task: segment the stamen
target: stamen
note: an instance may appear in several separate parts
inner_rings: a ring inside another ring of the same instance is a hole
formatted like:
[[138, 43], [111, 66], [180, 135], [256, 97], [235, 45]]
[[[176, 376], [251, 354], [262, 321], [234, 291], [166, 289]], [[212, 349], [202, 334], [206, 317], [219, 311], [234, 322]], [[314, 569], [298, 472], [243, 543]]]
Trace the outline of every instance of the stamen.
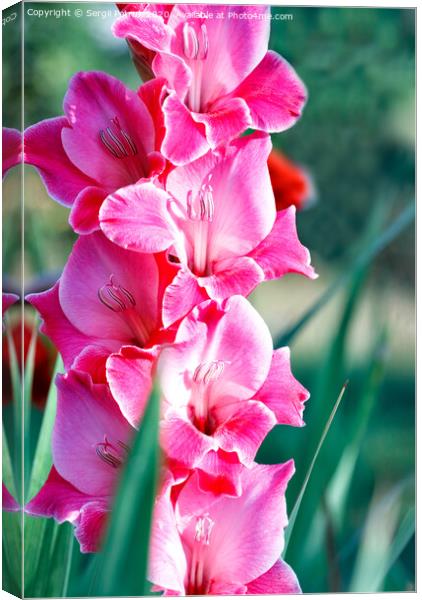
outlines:
[[98, 299], [108, 308], [114, 312], [121, 312], [136, 305], [136, 302], [132, 294], [127, 289], [120, 285], [114, 283], [113, 280], [114, 275], [111, 275], [109, 283], [98, 289]]
[[137, 146], [129, 134], [121, 128], [118, 117], [114, 117], [111, 121], [111, 125], [104, 129], [100, 130], [99, 134], [101, 141], [107, 149], [115, 158], [122, 159], [126, 158], [130, 156], [134, 156], [138, 154]]
[[209, 47], [209, 42], [207, 32], [206, 24], [201, 24], [200, 31], [200, 36], [198, 36], [194, 26], [186, 22], [183, 27], [183, 51], [186, 58], [190, 60], [204, 60], [207, 58]]
[[195, 370], [192, 378], [195, 383], [200, 384], [202, 383], [206, 385], [212, 381], [217, 380], [222, 374], [225, 368], [225, 361], [217, 360], [213, 360], [215, 361], [205, 362], [198, 365]]
[[[121, 450], [117, 447], [109, 442], [106, 436], [104, 436], [104, 441], [96, 444], [96, 448], [95, 448], [97, 456], [104, 462], [110, 466], [115, 469], [119, 468], [122, 464], [123, 458]], [[129, 451], [129, 447], [120, 440], [116, 444], [127, 454]]]
[[195, 529], [195, 541], [208, 546], [210, 542], [210, 538], [212, 530], [215, 524], [213, 520], [212, 520], [207, 513], [206, 515], [197, 518]]
[[215, 523], [207, 514], [197, 518], [192, 552], [188, 586], [188, 593], [192, 595], [197, 594], [203, 595], [208, 593], [210, 584], [206, 567], [207, 548], [210, 543], [211, 533]]
[[209, 174], [208, 178], [201, 186], [196, 196], [194, 198], [192, 189], [189, 191], [187, 197], [187, 214], [189, 219], [193, 221], [205, 221], [212, 222], [214, 217], [215, 207], [213, 197], [213, 189], [210, 182], [212, 174]]

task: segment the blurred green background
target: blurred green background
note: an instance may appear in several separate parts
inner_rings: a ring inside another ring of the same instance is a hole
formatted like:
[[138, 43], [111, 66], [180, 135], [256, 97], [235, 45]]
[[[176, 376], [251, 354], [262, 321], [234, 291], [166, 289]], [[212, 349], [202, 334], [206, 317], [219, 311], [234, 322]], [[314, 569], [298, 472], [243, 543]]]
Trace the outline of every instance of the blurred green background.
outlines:
[[[291, 511], [325, 424], [344, 380], [350, 382], [309, 482], [285, 556], [296, 571], [305, 592], [414, 590], [415, 581], [414, 546], [415, 374], [414, 227], [410, 225], [365, 269], [357, 269], [355, 275], [290, 340], [294, 375], [312, 392], [304, 417], [308, 425], [302, 429], [276, 428], [268, 437], [257, 458], [262, 462], [280, 462], [294, 456], [297, 471], [288, 491], [288, 504]], [[273, 136], [273, 143], [312, 174], [318, 201], [297, 216], [301, 241], [309, 248], [320, 279], [313, 282], [291, 275], [279, 281], [264, 283], [250, 298], [266, 320], [276, 340], [310, 308], [333, 281], [349, 270], [355, 255], [365, 250], [414, 199], [415, 109], [415, 11], [406, 9], [276, 8], [272, 11], [292, 15], [291, 19], [273, 20], [270, 46], [289, 60], [307, 85], [310, 97], [302, 118], [291, 130]], [[26, 3], [24, 8], [70, 10], [72, 16], [48, 19], [25, 15], [25, 126], [62, 113], [62, 102], [70, 77], [78, 70], [105, 70], [135, 89], [140, 83], [124, 42], [110, 35], [114, 4]], [[49, 199], [35, 170], [27, 167], [25, 181], [25, 278], [27, 291], [40, 288], [58, 277], [75, 238], [67, 223], [68, 211]], [[6, 286], [16, 287], [20, 261], [16, 232], [18, 213], [17, 197], [18, 175], [12, 171], [4, 182], [3, 259]], [[3, 68], [3, 125], [19, 128], [20, 114], [16, 65], [12, 61]], [[100, 16], [76, 18], [72, 15], [76, 7], [100, 11]], [[16, 38], [4, 37], [5, 52], [16, 53]]]

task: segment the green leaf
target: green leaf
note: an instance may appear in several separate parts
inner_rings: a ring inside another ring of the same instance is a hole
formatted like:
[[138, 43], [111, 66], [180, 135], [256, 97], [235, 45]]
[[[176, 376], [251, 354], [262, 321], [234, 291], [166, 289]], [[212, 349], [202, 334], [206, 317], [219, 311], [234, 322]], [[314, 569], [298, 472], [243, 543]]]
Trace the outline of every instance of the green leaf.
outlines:
[[156, 386], [152, 393], [139, 431], [136, 436], [120, 481], [103, 549], [96, 558], [96, 563], [91, 567], [94, 580], [90, 587], [93, 595], [118, 596], [137, 596], [150, 595], [150, 585], [147, 581], [150, 531], [155, 497], [159, 463], [158, 429], [159, 417], [159, 394]]
[[275, 347], [282, 347], [290, 344], [292, 340], [307, 322], [314, 317], [317, 312], [326, 305], [328, 301], [354, 277], [357, 273], [370, 264], [372, 260], [376, 257], [410, 225], [415, 217], [415, 206], [412, 202], [380, 236], [376, 236], [370, 244], [362, 250], [360, 254], [344, 267], [341, 274], [328, 288], [320, 297], [314, 305], [292, 326], [288, 330], [281, 334], [275, 342]]
[[57, 389], [55, 383], [56, 375], [63, 370], [63, 364], [61, 359], [58, 355], [56, 362], [51, 384], [48, 394], [41, 427], [35, 452], [28, 489], [26, 494], [27, 500], [31, 499], [39, 490], [46, 480], [52, 465], [51, 440], [52, 432], [56, 413], [57, 399]]
[[284, 554], [286, 553], [290, 539], [302, 501], [304, 495], [310, 478], [322, 446], [328, 433], [347, 386], [347, 381], [343, 386], [337, 399], [322, 433], [311, 462], [292, 511], [289, 517], [289, 523], [285, 533], [285, 541]]
[[[382, 590], [383, 581], [391, 565], [409, 539], [414, 530], [412, 513], [407, 513], [401, 527], [399, 525], [403, 494], [409, 482], [406, 480], [399, 483], [387, 493], [383, 493], [379, 490], [375, 491], [369, 510], [350, 585], [349, 592], [367, 592], [374, 593]], [[394, 544], [395, 537], [399, 541]]]
[[28, 480], [31, 462], [30, 443], [31, 404], [33, 380], [35, 364], [35, 358], [36, 344], [38, 333], [38, 318], [35, 316], [33, 324], [33, 329], [28, 349], [25, 360], [25, 365], [23, 381], [23, 417], [24, 439], [24, 446], [23, 444], [24, 455], [23, 459], [24, 463], [24, 485], [26, 490]]
[[326, 499], [331, 515], [338, 529], [340, 528], [343, 521], [346, 504], [351, 486], [356, 463], [359, 455], [366, 430], [373, 410], [379, 395], [382, 382], [385, 374], [387, 353], [386, 348], [386, 333], [382, 330], [369, 363], [368, 371], [363, 384], [363, 389], [356, 407], [354, 424], [351, 428], [352, 436], [340, 459], [336, 470], [327, 488]]

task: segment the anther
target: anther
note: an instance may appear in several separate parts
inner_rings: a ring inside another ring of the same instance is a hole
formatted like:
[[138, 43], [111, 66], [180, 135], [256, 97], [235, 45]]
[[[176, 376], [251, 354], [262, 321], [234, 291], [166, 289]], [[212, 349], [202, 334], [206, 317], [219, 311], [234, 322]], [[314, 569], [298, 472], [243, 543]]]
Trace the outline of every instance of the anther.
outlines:
[[[119, 468], [122, 464], [122, 454], [121, 450], [114, 445], [109, 442], [106, 436], [104, 436], [104, 441], [96, 444], [96, 448], [95, 448], [97, 456], [104, 462], [110, 466], [115, 469]], [[128, 446], [119, 440], [116, 444], [127, 454], [129, 450]]]
[[111, 121], [111, 125], [104, 129], [100, 130], [99, 134], [101, 141], [107, 149], [115, 158], [122, 159], [131, 156], [135, 156], [138, 152], [138, 150], [135, 143], [129, 134], [121, 128], [118, 117], [114, 117]]
[[206, 385], [212, 381], [217, 380], [222, 374], [225, 368], [225, 361], [217, 360], [213, 360], [215, 361], [206, 362], [199, 364], [196, 368], [193, 375], [193, 381], [196, 383], [202, 383]]
[[213, 520], [207, 515], [203, 515], [205, 516], [198, 517], [196, 522], [195, 529], [195, 541], [205, 545], [209, 545], [211, 533], [213, 528], [215, 524]]
[[215, 207], [213, 197], [213, 189], [210, 183], [211, 175], [209, 175], [207, 181], [202, 184], [200, 189], [194, 198], [192, 190], [188, 191], [187, 202], [187, 213], [190, 220], [197, 221], [205, 221], [212, 222], [214, 217]]
[[183, 51], [186, 58], [190, 60], [203, 60], [207, 58], [209, 46], [206, 24], [202, 24], [200, 28], [200, 38], [198, 35], [194, 27], [186, 22], [183, 27]]
[[135, 299], [131, 293], [127, 289], [120, 285], [114, 283], [113, 279], [114, 275], [110, 275], [110, 282], [98, 289], [98, 298], [106, 307], [115, 312], [121, 312], [136, 305]]

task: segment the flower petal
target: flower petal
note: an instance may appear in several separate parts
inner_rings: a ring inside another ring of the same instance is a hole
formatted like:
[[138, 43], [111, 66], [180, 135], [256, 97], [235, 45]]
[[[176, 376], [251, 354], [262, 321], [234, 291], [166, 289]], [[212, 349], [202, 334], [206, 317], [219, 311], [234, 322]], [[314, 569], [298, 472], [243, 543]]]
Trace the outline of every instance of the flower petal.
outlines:
[[107, 194], [103, 188], [92, 186], [88, 186], [79, 193], [74, 202], [69, 217], [69, 222], [75, 232], [79, 234], [88, 234], [100, 229], [98, 214], [101, 206]]
[[3, 178], [11, 168], [22, 162], [23, 157], [22, 150], [22, 135], [20, 131], [11, 128], [3, 127], [2, 130], [2, 176]]
[[75, 535], [80, 544], [80, 548], [82, 553], [98, 552], [100, 548], [100, 544], [104, 533], [107, 519], [109, 512], [106, 501], [94, 501], [86, 504], [82, 507], [75, 530]]
[[118, 468], [103, 460], [97, 451], [105, 442], [112, 445], [111, 453], [123, 461], [126, 455], [124, 448], [129, 442], [134, 430], [123, 417], [116, 403], [105, 385], [92, 384], [88, 375], [80, 372], [71, 371], [65, 376], [59, 376], [56, 381], [58, 389], [58, 399], [57, 414], [52, 438], [53, 462], [60, 475], [84, 493], [94, 496], [107, 496], [113, 493], [119, 472]]
[[191, 162], [204, 155], [209, 149], [209, 145], [206, 138], [204, 125], [200, 123], [195, 122], [191, 114], [186, 107], [179, 99], [175, 92], [171, 92], [167, 98], [163, 101], [163, 108], [166, 131], [162, 147], [162, 153], [169, 161], [175, 165], [183, 165]]
[[241, 462], [247, 466], [251, 464], [254, 459], [259, 447], [266, 436], [276, 423], [274, 416], [270, 410], [261, 402], [251, 401], [244, 401], [237, 404], [237, 410], [233, 413], [233, 408], [226, 406], [216, 410], [218, 420], [222, 422], [214, 434], [214, 438], [218, 441], [220, 447], [227, 452], [236, 452]]
[[2, 510], [10, 512], [15, 512], [20, 511], [20, 506], [12, 495], [9, 491], [4, 483], [2, 481]]
[[254, 398], [265, 404], [275, 415], [277, 419], [277, 423], [295, 426], [303, 426], [304, 422], [302, 418], [304, 408], [304, 404], [308, 399], [310, 395], [308, 391], [296, 380], [291, 371], [290, 362], [290, 351], [288, 347], [275, 350], [274, 352], [270, 370], [267, 378], [263, 385]]
[[181, 268], [178, 272], [173, 281], [167, 286], [163, 299], [163, 320], [164, 326], [169, 326], [182, 318], [198, 304], [207, 299], [207, 295], [204, 290], [200, 288], [196, 277], [192, 274], [190, 270], [186, 268]]
[[206, 138], [211, 148], [214, 149], [220, 145], [226, 143], [239, 136], [250, 126], [252, 122], [249, 109], [245, 101], [240, 98], [229, 98], [219, 102], [206, 113], [191, 113], [195, 122], [201, 123], [205, 126]]
[[168, 411], [161, 423], [161, 433], [160, 437], [163, 448], [167, 456], [180, 467], [195, 468], [209, 450], [218, 450], [218, 445], [212, 438], [201, 433], [193, 426], [191, 422], [182, 418], [174, 411]]
[[240, 97], [245, 100], [250, 110], [253, 128], [271, 133], [283, 131], [294, 125], [300, 115], [306, 100], [307, 94], [305, 86], [289, 63], [274, 51], [268, 51], [260, 63], [232, 94], [233, 97]]
[[64, 149], [62, 142], [62, 132], [63, 128], [70, 129], [68, 120], [65, 116], [45, 120], [26, 129], [24, 133], [24, 157], [25, 163], [36, 167], [51, 197], [57, 201], [67, 206], [71, 206], [80, 192], [86, 187], [98, 185], [96, 181], [78, 168], [70, 159]]
[[53, 517], [60, 523], [67, 521], [74, 523], [78, 518], [82, 507], [93, 499], [90, 495], [81, 492], [59, 474], [53, 465], [46, 481], [38, 493], [25, 505], [25, 512], [30, 515], [48, 517]]
[[278, 560], [268, 571], [247, 585], [247, 594], [301, 594], [301, 589], [299, 583], [295, 574], [291, 567], [281, 560]]
[[174, 242], [174, 234], [172, 230], [167, 209], [168, 194], [150, 182], [144, 182], [137, 185], [128, 186], [107, 197], [100, 210], [100, 221], [101, 229], [110, 240], [122, 247], [146, 253], [160, 252], [167, 249]]
[[121, 411], [124, 416], [133, 427], [138, 427], [140, 423], [144, 413], [152, 387], [152, 370], [157, 352], [154, 350], [143, 350], [133, 346], [125, 346], [120, 349], [119, 353], [112, 354], [107, 361], [107, 379], [113, 396], [119, 406]]
[[258, 264], [263, 269], [266, 279], [276, 279], [290, 272], [302, 274], [312, 279], [318, 277], [310, 263], [310, 256], [309, 252], [300, 242], [297, 235], [295, 220], [296, 208], [292, 206], [284, 210], [278, 211], [275, 223], [273, 228], [267, 237], [249, 254]]
[[262, 270], [252, 258], [248, 257], [237, 257], [218, 262], [215, 266], [215, 271], [213, 275], [198, 279], [199, 285], [206, 289], [208, 296], [213, 299], [224, 299], [237, 294], [247, 297], [258, 284], [264, 281], [264, 274]]

